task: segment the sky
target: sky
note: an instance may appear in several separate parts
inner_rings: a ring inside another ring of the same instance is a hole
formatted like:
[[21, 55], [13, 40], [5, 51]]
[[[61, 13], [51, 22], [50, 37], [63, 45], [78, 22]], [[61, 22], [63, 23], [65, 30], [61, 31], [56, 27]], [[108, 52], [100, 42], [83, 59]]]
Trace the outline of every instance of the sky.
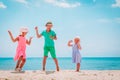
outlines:
[[27, 39], [31, 36], [33, 36], [32, 44], [29, 46], [27, 46], [26, 54], [27, 52], [27, 57], [42, 57], [43, 55], [44, 38], [37, 39], [35, 33], [34, 27], [38, 25], [39, 31], [40, 34], [44, 29], [45, 31], [45, 25], [47, 21], [52, 21], [54, 26], [53, 25], [53, 29], [56, 33], [59, 40], [55, 41], [55, 45], [57, 57], [71, 57], [72, 52], [72, 48], [68, 47], [66, 43], [70, 40], [73, 40], [75, 36], [80, 36], [82, 49], [80, 52], [83, 57], [120, 57], [120, 0], [0, 0], [0, 52], [0, 57], [14, 57], [17, 45], [17, 42], [13, 43], [10, 38], [7, 31], [10, 30], [12, 31], [14, 37], [18, 36], [20, 32], [19, 31], [21, 27], [27, 27], [29, 28], [29, 32], [26, 37]]

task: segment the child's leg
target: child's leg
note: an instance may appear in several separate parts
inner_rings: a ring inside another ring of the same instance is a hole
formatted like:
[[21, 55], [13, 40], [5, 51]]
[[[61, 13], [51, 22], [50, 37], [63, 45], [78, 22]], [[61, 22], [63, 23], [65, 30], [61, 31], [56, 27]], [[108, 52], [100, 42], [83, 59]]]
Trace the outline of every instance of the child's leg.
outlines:
[[46, 62], [47, 58], [47, 56], [44, 56], [43, 61], [43, 71], [45, 71]]
[[59, 72], [59, 67], [57, 58], [53, 58], [56, 65], [57, 72], [58, 70]]
[[22, 62], [20, 65], [20, 68], [21, 70], [24, 65], [26, 61], [26, 60], [25, 58], [24, 60], [22, 56]]
[[56, 65], [57, 72], [58, 70], [59, 72], [59, 67], [57, 58], [56, 57], [55, 48], [53, 47], [50, 48], [50, 53], [52, 57], [53, 58]]
[[76, 67], [77, 67], [76, 71], [79, 72], [80, 68], [80, 63], [77, 63]]
[[15, 69], [19, 68], [22, 58], [21, 56], [17, 62], [16, 67]]

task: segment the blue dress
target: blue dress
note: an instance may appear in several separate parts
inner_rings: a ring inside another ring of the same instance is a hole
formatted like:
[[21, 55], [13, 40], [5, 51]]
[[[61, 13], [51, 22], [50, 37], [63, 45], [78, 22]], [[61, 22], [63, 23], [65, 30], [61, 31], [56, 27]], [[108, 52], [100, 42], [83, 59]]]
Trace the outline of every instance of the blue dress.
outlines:
[[73, 63], [80, 63], [81, 61], [81, 56], [80, 51], [77, 45], [78, 44], [73, 44], [72, 49], [72, 59]]

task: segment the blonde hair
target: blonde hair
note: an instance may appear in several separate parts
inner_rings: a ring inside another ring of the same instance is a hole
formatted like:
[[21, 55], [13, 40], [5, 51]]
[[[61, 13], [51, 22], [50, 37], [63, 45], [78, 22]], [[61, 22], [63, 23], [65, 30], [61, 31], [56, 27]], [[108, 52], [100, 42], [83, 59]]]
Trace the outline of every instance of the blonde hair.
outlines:
[[24, 27], [20, 28], [20, 34], [22, 34], [22, 32], [28, 32], [28, 28], [27, 27]]
[[78, 36], [74, 37], [80, 39], [80, 37]]

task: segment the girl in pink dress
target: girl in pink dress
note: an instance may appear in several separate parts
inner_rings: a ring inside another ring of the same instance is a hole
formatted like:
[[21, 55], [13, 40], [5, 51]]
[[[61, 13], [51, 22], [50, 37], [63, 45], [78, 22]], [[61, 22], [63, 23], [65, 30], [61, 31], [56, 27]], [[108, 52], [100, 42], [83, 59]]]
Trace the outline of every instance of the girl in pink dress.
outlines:
[[20, 32], [22, 33], [18, 36], [19, 37], [14, 38], [11, 32], [12, 31], [8, 31], [9, 34], [11, 39], [13, 42], [17, 42], [18, 40], [18, 45], [16, 50], [16, 54], [14, 58], [15, 62], [17, 59], [17, 62], [15, 70], [16, 71], [20, 72], [22, 69], [22, 68], [24, 65], [26, 61], [26, 44], [30, 45], [31, 43], [32, 38], [31, 36], [29, 40], [25, 40], [27, 39], [25, 37], [28, 32], [28, 29], [26, 28], [21, 28]]

